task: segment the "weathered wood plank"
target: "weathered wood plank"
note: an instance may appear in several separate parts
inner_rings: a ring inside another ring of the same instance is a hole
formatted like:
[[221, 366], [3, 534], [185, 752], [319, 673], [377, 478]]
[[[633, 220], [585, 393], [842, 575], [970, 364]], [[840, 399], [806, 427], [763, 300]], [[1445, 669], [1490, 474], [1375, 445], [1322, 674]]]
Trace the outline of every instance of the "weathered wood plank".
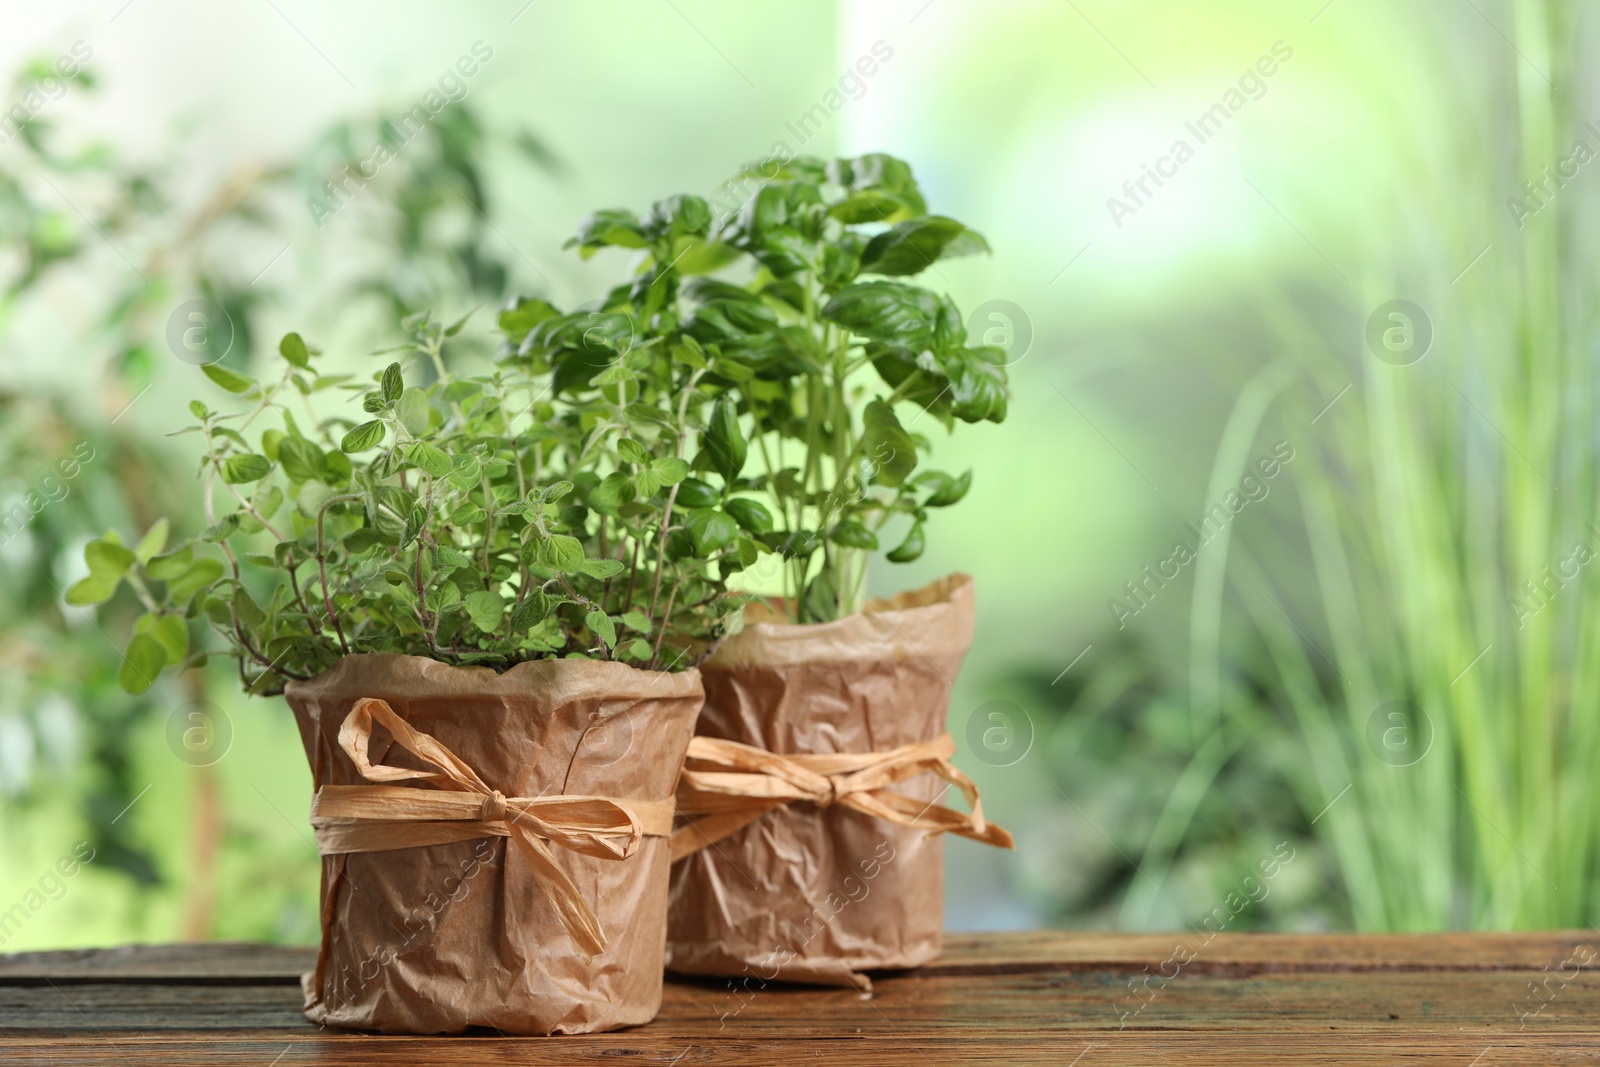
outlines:
[[190, 982], [226, 981], [254, 984], [264, 981], [298, 982], [298, 976], [315, 964], [315, 948], [244, 943], [214, 942], [191, 944], [126, 945], [114, 948], [20, 953], [0, 956], [0, 986], [25, 983], [85, 981]]
[[[1039, 931], [948, 935], [943, 955], [923, 973], [971, 973], [980, 971], [1160, 968], [1181, 944], [1196, 955], [1183, 969], [1187, 973], [1340, 970], [1539, 970], [1565, 960], [1578, 945], [1589, 945], [1600, 953], [1600, 933], [1585, 931], [1513, 933], [1398, 935], [1220, 934], [1207, 943], [1204, 934], [1180, 933], [1127, 935], [1093, 932]], [[31, 979], [111, 981], [125, 979], [148, 981], [275, 978], [292, 983], [314, 963], [315, 949], [240, 943], [121, 946], [117, 948], [0, 955], [0, 986]]]
[[[1252, 977], [1182, 976], [1168, 984], [1129, 992], [1127, 971], [1074, 971], [1057, 973], [1004, 973], [986, 976], [911, 974], [882, 980], [870, 1000], [847, 990], [776, 986], [737, 991], [711, 983], [669, 982], [655, 1026], [686, 1037], [826, 1035], [840, 1029], [919, 1033], [951, 1031], [1033, 1032], [1132, 1028], [1221, 1029], [1278, 1029], [1304, 1027], [1440, 1032], [1474, 1028], [1487, 1032], [1590, 1028], [1600, 1019], [1600, 978], [1585, 973], [1537, 998], [1529, 990], [1527, 972], [1464, 972], [1262, 973]], [[147, 1030], [269, 1030], [311, 1032], [300, 1012], [300, 990], [290, 985], [71, 983], [13, 986], [0, 999], [0, 1031], [113, 1033]]]
[[741, 1067], [808, 1067], [859, 1064], [876, 1066], [957, 1064], [1002, 1067], [1172, 1067], [1236, 1067], [1240, 1064], [1370, 1067], [1553, 1067], [1600, 1063], [1600, 1047], [1592, 1036], [1534, 1035], [1489, 1042], [1476, 1035], [1394, 1035], [1282, 1032], [1223, 1035], [1196, 1031], [1119, 1033], [1083, 1036], [1009, 1035], [1003, 1040], [977, 1035], [907, 1037], [882, 1033], [763, 1041], [734, 1038], [706, 1041], [681, 1040], [656, 1034], [649, 1027], [617, 1034], [542, 1039], [325, 1037], [311, 1045], [277, 1039], [251, 1039], [221, 1045], [207, 1039], [85, 1040], [8, 1043], [2, 1047], [6, 1064], [96, 1067], [106, 1064], [159, 1064], [163, 1067], [228, 1064], [287, 1067], [312, 1060], [321, 1067], [501, 1065], [508, 1067], [571, 1067], [583, 1064], [639, 1063]]
[[0, 958], [0, 1062], [37, 1064], [159, 1063], [166, 1067], [221, 1063], [290, 1064], [308, 1058], [330, 1065], [388, 1063], [543, 1065], [615, 1061], [696, 1064], [933, 1064], [1231, 1064], [1246, 1062], [1305, 1064], [1600, 1064], [1600, 980], [1589, 966], [1554, 970], [1579, 946], [1600, 943], [1600, 934], [1584, 933], [1417, 936], [1223, 935], [1204, 945], [1190, 934], [1192, 959], [1173, 965], [1174, 935], [1041, 934], [952, 936], [944, 959], [926, 969], [881, 977], [870, 1000], [846, 990], [751, 985], [738, 993], [715, 981], [668, 981], [659, 1019], [629, 1032], [581, 1037], [507, 1039], [490, 1034], [451, 1038], [383, 1037], [318, 1030], [301, 1016], [297, 977], [312, 961], [307, 949], [241, 945], [150, 946], [90, 952], [31, 954]]
[[1247, 967], [1255, 971], [1367, 970], [1538, 969], [1564, 961], [1578, 945], [1588, 945], [1600, 954], [1600, 934], [1592, 930], [1501, 933], [1351, 934], [1226, 933], [1210, 935], [1203, 931], [1147, 934], [1053, 931], [948, 935], [943, 956], [929, 968], [942, 971], [1025, 968], [1040, 965], [1050, 968], [1152, 966], [1168, 960], [1179, 945], [1188, 948], [1197, 957], [1182, 969], [1204, 974], [1208, 969], [1229, 970]]

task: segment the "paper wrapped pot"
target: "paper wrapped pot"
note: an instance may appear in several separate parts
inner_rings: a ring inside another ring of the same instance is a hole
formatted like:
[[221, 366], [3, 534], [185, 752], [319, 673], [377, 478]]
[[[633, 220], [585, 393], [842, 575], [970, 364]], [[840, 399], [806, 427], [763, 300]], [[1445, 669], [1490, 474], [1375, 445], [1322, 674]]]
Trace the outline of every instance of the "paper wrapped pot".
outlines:
[[[674, 864], [669, 909], [668, 967], [675, 972], [759, 981], [778, 980], [871, 988], [863, 970], [916, 967], [937, 957], [942, 943], [943, 838], [844, 808], [796, 801]], [[830, 623], [801, 625], [762, 621], [749, 623], [701, 667], [707, 697], [696, 733], [787, 754], [879, 752], [943, 735], [953, 680], [974, 637], [973, 584], [965, 575], [952, 575], [920, 590], [868, 604], [865, 611]], [[895, 786], [896, 791], [930, 802], [942, 795], [945, 783], [928, 773]]]
[[[551, 897], [521, 850], [501, 835], [424, 846], [323, 856], [322, 937], [317, 969], [303, 978], [308, 1018], [332, 1026], [411, 1034], [453, 1033], [485, 1026], [510, 1034], [590, 1033], [648, 1022], [660, 1007], [669, 861], [668, 839], [645, 835], [626, 859], [592, 857], [550, 843], [549, 852], [600, 921], [607, 947], [588, 959], [559, 918]], [[657, 803], [670, 800], [703, 693], [698, 672], [650, 673], [610, 661], [556, 660], [524, 662], [502, 673], [398, 654], [348, 656], [317, 678], [287, 687], [317, 788], [366, 784], [339, 738], [344, 721], [361, 698], [380, 698], [410, 727], [437, 740], [487, 785], [509, 799], [567, 794]], [[372, 728], [370, 762], [427, 769], [381, 726]], [[412, 779], [397, 787], [432, 791], [437, 786]]]

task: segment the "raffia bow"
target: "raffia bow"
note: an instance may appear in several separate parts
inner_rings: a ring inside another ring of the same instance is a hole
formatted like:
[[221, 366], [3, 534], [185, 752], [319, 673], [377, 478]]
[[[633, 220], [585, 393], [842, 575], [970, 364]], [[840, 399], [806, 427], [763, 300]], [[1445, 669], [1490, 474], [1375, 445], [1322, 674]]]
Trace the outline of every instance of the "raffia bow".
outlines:
[[[783, 755], [733, 741], [703, 737], [693, 737], [677, 790], [677, 811], [690, 821], [672, 834], [672, 858], [674, 862], [734, 833], [772, 810], [795, 801], [806, 801], [821, 807], [840, 805], [903, 826], [935, 833], [948, 832], [1000, 847], [1014, 848], [1010, 833], [984, 819], [976, 784], [948, 761], [955, 751], [954, 739], [944, 733], [937, 738], [880, 752], [862, 753]], [[888, 787], [926, 773], [935, 773], [962, 792], [972, 812], [966, 813], [890, 791]]]
[[[368, 782], [420, 780], [438, 788], [382, 785], [323, 785], [313, 797], [311, 820], [321, 855], [395, 850], [498, 836], [509, 837], [533, 869], [536, 882], [554, 904], [560, 922], [587, 956], [598, 954], [608, 943], [596, 915], [567, 874], [557, 865], [549, 844], [601, 859], [625, 859], [635, 852], [644, 836], [669, 836], [673, 803], [579, 795], [509, 798], [485, 784], [469, 766], [431, 735], [412, 729], [383, 699], [360, 698], [342, 724], [337, 740]], [[431, 772], [370, 762], [369, 745], [374, 720], [388, 729], [397, 745], [437, 770]]]

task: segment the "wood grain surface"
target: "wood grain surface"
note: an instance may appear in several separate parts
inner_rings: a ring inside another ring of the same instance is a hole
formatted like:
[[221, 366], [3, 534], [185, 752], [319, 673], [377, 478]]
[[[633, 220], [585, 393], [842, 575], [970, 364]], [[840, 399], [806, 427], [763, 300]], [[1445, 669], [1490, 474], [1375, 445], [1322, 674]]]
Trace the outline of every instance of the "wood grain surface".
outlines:
[[230, 944], [152, 946], [0, 956], [0, 1064], [326, 1064], [570, 1064], [619, 1062], [675, 1064], [1079, 1064], [1455, 1064], [1461, 1067], [1600, 1062], [1600, 933], [1564, 933], [1401, 936], [1313, 935], [1128, 935], [1050, 932], [950, 936], [943, 958], [920, 971], [880, 975], [870, 999], [850, 991], [758, 984], [735, 992], [725, 982], [669, 980], [660, 1016], [648, 1026], [605, 1035], [511, 1039], [491, 1033], [448, 1038], [388, 1037], [320, 1030], [302, 1018], [298, 977], [314, 960], [310, 949]]

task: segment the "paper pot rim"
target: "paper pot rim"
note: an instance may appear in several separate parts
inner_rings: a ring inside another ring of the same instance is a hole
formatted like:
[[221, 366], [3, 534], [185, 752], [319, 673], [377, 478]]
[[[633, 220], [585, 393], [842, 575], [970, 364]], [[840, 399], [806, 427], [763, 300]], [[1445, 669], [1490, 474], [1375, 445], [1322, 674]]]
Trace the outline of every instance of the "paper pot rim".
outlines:
[[[957, 571], [916, 589], [869, 600], [861, 611], [829, 622], [801, 624], [748, 618], [744, 629], [727, 639], [701, 670], [727, 670], [817, 660], [870, 660], [895, 657], [912, 650], [965, 653], [973, 638], [974, 579]], [[916, 632], [920, 639], [913, 644], [906, 633]]]
[[576, 684], [591, 686], [598, 683], [614, 696], [672, 698], [704, 694], [698, 668], [675, 672], [643, 670], [617, 661], [549, 658], [523, 661], [502, 672], [483, 665], [458, 665], [424, 656], [380, 652], [350, 653], [311, 679], [290, 681], [285, 688], [286, 697], [315, 691], [344, 682], [358, 682], [362, 674], [371, 671], [385, 678], [392, 677], [391, 667], [416, 663], [416, 681], [450, 683], [458, 689], [464, 682], [481, 692], [521, 692], [532, 686], [560, 687]]

